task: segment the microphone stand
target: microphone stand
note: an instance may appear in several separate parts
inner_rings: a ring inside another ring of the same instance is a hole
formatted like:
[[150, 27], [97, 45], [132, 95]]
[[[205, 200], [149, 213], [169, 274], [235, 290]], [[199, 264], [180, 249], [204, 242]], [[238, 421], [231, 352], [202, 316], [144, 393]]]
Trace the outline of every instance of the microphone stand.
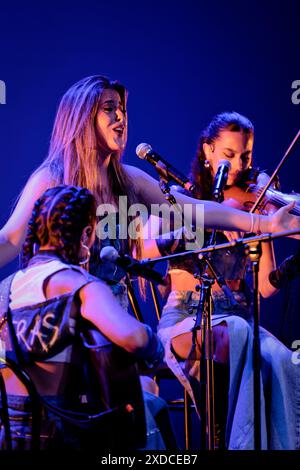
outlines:
[[[224, 278], [215, 269], [212, 264], [210, 252], [207, 256], [203, 256], [200, 262], [205, 270], [204, 276], [194, 276], [201, 280], [201, 284], [196, 287], [196, 291], [200, 291], [200, 297], [196, 315], [196, 321], [192, 331], [193, 335], [193, 345], [196, 340], [196, 332], [200, 327], [201, 331], [201, 337], [202, 351], [205, 362], [200, 360], [200, 373], [201, 401], [203, 404], [203, 389], [205, 389], [205, 420], [201, 420], [201, 436], [202, 448], [209, 450], [214, 450], [216, 445], [215, 424], [215, 398], [214, 375], [213, 348], [212, 315], [212, 286], [216, 282], [223, 291], [233, 308], [238, 305], [230, 289], [227, 285]], [[219, 203], [223, 202], [224, 198], [224, 186], [214, 197], [215, 201]], [[209, 245], [216, 245], [216, 229], [213, 229], [210, 238]], [[209, 267], [210, 275], [207, 273]]]
[[[259, 273], [259, 263], [262, 253], [261, 243], [259, 240], [249, 245], [245, 244], [245, 249], [251, 263], [252, 282], [253, 290], [252, 314], [253, 320], [253, 386], [254, 408], [254, 450], [261, 450], [261, 384], [260, 380], [261, 360], [259, 332], [260, 316], [260, 302], [259, 283], [258, 279]], [[211, 290], [214, 280], [208, 276], [201, 278], [203, 282], [200, 290], [205, 290], [206, 309], [203, 309], [203, 301], [200, 296], [199, 306], [201, 316], [201, 308], [204, 314], [202, 315], [203, 323], [201, 327], [202, 334], [201, 338], [206, 362], [206, 442], [208, 450], [214, 450], [214, 423], [214, 384], [213, 355], [212, 346], [213, 342], [211, 316], [212, 311], [211, 306], [212, 301], [211, 294]], [[208, 257], [204, 258], [214, 278], [218, 281], [218, 277], [211, 264]], [[215, 229], [211, 238], [215, 245]], [[196, 319], [195, 329], [198, 324]], [[197, 316], [199, 314], [197, 309]]]
[[[200, 361], [200, 394], [201, 404], [205, 404], [204, 408], [205, 412], [201, 413], [201, 449], [210, 450], [215, 450], [215, 411], [214, 388], [214, 375], [213, 352], [213, 342], [212, 323], [211, 319], [212, 313], [212, 301], [211, 288], [215, 280], [206, 274], [197, 277], [202, 282], [195, 289], [200, 292], [200, 296], [196, 314], [196, 319], [195, 324], [192, 330], [192, 352], [197, 342], [197, 332], [200, 328], [201, 334], [201, 354], [204, 360]], [[205, 389], [205, 398], [204, 396]]]
[[[205, 412], [201, 418], [201, 448], [208, 450], [215, 450], [216, 445], [215, 424], [215, 397], [214, 374], [213, 349], [212, 312], [212, 286], [216, 281], [228, 297], [230, 302], [234, 295], [228, 295], [229, 288], [227, 286], [227, 293], [223, 288], [226, 284], [224, 278], [218, 274], [211, 264], [210, 254], [207, 256], [203, 256], [200, 262], [203, 266], [201, 268], [205, 270], [204, 275], [200, 276], [195, 275], [201, 282], [195, 289], [200, 292], [200, 296], [196, 314], [196, 320], [192, 332], [193, 343], [192, 350], [195, 347], [197, 332], [200, 328], [201, 334], [202, 355], [205, 361], [200, 361], [200, 391], [201, 403], [205, 405]], [[216, 230], [214, 229], [211, 234], [209, 244], [216, 245]], [[224, 190], [218, 193], [215, 201], [221, 203], [224, 199]], [[203, 395], [203, 390], [205, 390], [205, 401]], [[210, 275], [206, 272], [210, 268]]]
[[[205, 389], [205, 417], [201, 415], [201, 436], [202, 448], [209, 450], [215, 450], [215, 412], [214, 389], [213, 349], [213, 343], [212, 322], [211, 318], [212, 312], [212, 304], [211, 287], [215, 281], [207, 274], [201, 277], [201, 284], [197, 286], [200, 291], [200, 298], [197, 310], [195, 325], [192, 330], [192, 347], [191, 351], [195, 350], [197, 343], [197, 331], [201, 329], [201, 338], [202, 352], [205, 362], [200, 360], [200, 366], [201, 370], [200, 375], [200, 386], [201, 402], [203, 402], [203, 389]], [[178, 213], [182, 216], [182, 211], [175, 198], [170, 192], [168, 173], [166, 166], [161, 162], [156, 167], [159, 177], [159, 186], [167, 201], [174, 206]], [[212, 237], [215, 237], [215, 231], [213, 231]]]
[[258, 241], [261, 242], [269, 242], [276, 239], [284, 237], [292, 237], [300, 234], [300, 228], [273, 233], [263, 233], [263, 234], [247, 238], [246, 240], [242, 238], [234, 240], [229, 242], [223, 243], [216, 245], [208, 246], [204, 248], [186, 251], [180, 253], [172, 254], [155, 258], [148, 258], [141, 260], [141, 264], [145, 264], [149, 265], [154, 264], [158, 262], [184, 257], [195, 254], [201, 255], [209, 253], [223, 249], [229, 249], [233, 247], [241, 246], [245, 245], [249, 245]]
[[[201, 404], [205, 403], [205, 412], [201, 418], [201, 438], [202, 448], [208, 450], [214, 450], [216, 445], [215, 426], [215, 405], [214, 382], [213, 343], [212, 320], [212, 295], [211, 291], [213, 283], [216, 281], [227, 297], [232, 306], [237, 304], [223, 277], [219, 275], [213, 267], [211, 261], [205, 257], [199, 262], [205, 266], [210, 268], [211, 276], [207, 272], [202, 276], [194, 276], [202, 281], [196, 288], [200, 293], [199, 303], [197, 308], [195, 325], [192, 330], [192, 344], [191, 353], [197, 348], [197, 332], [200, 328], [201, 336], [202, 354], [206, 361], [200, 361], [200, 388]], [[159, 177], [159, 186], [167, 201], [174, 206], [178, 213], [182, 216], [182, 211], [175, 198], [170, 192], [169, 179], [168, 170], [164, 163], [160, 162], [155, 167]], [[221, 203], [224, 199], [224, 187], [215, 197], [216, 202]], [[216, 230], [213, 230], [209, 241], [210, 245], [216, 245]], [[205, 401], [203, 395], [203, 390], [205, 390]]]
[[[260, 402], [261, 392], [260, 374], [261, 366], [261, 357], [259, 333], [260, 315], [260, 297], [258, 285], [259, 264], [262, 253], [261, 242], [258, 241], [249, 247], [249, 251], [248, 255], [251, 262], [252, 283], [253, 291], [253, 303], [252, 307], [253, 317], [253, 368], [254, 380], [253, 384], [254, 406], [254, 450], [261, 450], [261, 406]], [[252, 214], [259, 207], [267, 191], [273, 182], [281, 168], [290, 156], [296, 145], [300, 137], [300, 129], [291, 143], [286, 152], [272, 174], [269, 180], [260, 192], [259, 196], [250, 211]]]
[[[199, 303], [197, 311], [196, 320], [192, 335], [193, 340], [192, 351], [196, 346], [197, 330], [201, 329], [201, 342], [206, 362], [206, 366], [205, 370], [206, 376], [205, 384], [206, 392], [205, 447], [209, 450], [214, 449], [214, 404], [213, 371], [212, 336], [211, 313], [211, 288], [214, 280], [208, 279], [208, 276], [201, 277], [202, 283], [199, 289], [201, 290]], [[252, 309], [253, 315], [253, 369], [254, 379], [253, 383], [254, 405], [254, 450], [261, 450], [261, 408], [260, 404], [261, 390], [260, 381], [261, 359], [259, 333], [260, 311], [260, 298], [258, 281], [259, 269], [259, 263], [262, 253], [261, 242], [267, 240], [258, 238], [249, 245], [249, 238], [246, 243], [237, 242], [248, 245], [248, 254], [251, 264], [253, 295]], [[167, 201], [173, 205], [182, 213], [181, 209], [177, 204], [174, 196], [170, 194], [168, 171], [164, 163], [161, 162], [155, 167], [159, 176], [159, 185]], [[262, 200], [267, 190], [271, 185], [278, 172], [292, 152], [300, 136], [300, 130], [299, 130], [270, 179], [261, 192], [256, 202], [250, 212], [254, 212], [257, 208]], [[215, 238], [216, 232], [214, 229], [209, 244], [215, 246]], [[223, 198], [223, 192], [218, 194], [217, 202], [222, 202]], [[204, 442], [204, 425], [202, 422], [201, 431], [202, 442]], [[169, 259], [177, 255], [169, 257], [163, 257], [164, 260]], [[203, 378], [204, 369], [201, 368], [201, 374]], [[213, 251], [212, 247], [207, 253]], [[267, 238], [272, 239], [270, 235]]]
[[[259, 263], [262, 251], [261, 248], [261, 242], [267, 242], [279, 238], [296, 235], [300, 234], [300, 229], [288, 230], [271, 234], [266, 234], [250, 237], [246, 240], [242, 238], [230, 242], [217, 245], [213, 245], [203, 248], [146, 260], [144, 261], [150, 264], [160, 262], [195, 254], [205, 254], [222, 249], [228, 249], [234, 247], [241, 246], [245, 246], [245, 253], [249, 256], [251, 263], [253, 283], [253, 299], [252, 303], [253, 319], [254, 324], [253, 329], [253, 348], [254, 380], [253, 388], [254, 396], [254, 446], [255, 450], [261, 450], [261, 411], [260, 396], [261, 392], [260, 379], [260, 361], [261, 363], [259, 332], [260, 306], [259, 283], [258, 279], [259, 269]], [[202, 297], [200, 294], [199, 309], [202, 309], [205, 304], [207, 292], [207, 288]], [[199, 330], [199, 315], [194, 328]], [[201, 344], [210, 348], [209, 340]], [[208, 434], [208, 443], [211, 443], [212, 435]], [[206, 350], [207, 360], [209, 358]], [[212, 409], [208, 408], [210, 414]], [[206, 326], [209, 327], [209, 321]]]
[[259, 264], [262, 253], [261, 241], [258, 240], [257, 242], [250, 245], [246, 245], [247, 253], [251, 263], [252, 282], [253, 294], [252, 308], [253, 326], [253, 386], [254, 408], [254, 449], [258, 451], [261, 450], [261, 383], [260, 379], [261, 363], [260, 338], [259, 337], [260, 313], [260, 303], [259, 282], [258, 278], [259, 274]]
[[[201, 334], [201, 348], [203, 360], [200, 359], [200, 388], [201, 418], [201, 431], [200, 435], [201, 443], [201, 449], [210, 450], [215, 450], [215, 404], [214, 381], [213, 344], [212, 317], [212, 287], [216, 278], [214, 269], [212, 271], [213, 277], [209, 276], [207, 269], [210, 263], [204, 255], [200, 261], [204, 270], [204, 275], [193, 276], [201, 281], [196, 287], [196, 291], [200, 292], [199, 302], [197, 307], [195, 324], [192, 330], [192, 351], [195, 347], [197, 336], [197, 332], [200, 328]], [[216, 230], [213, 230], [209, 242], [210, 245], [215, 245], [216, 241]]]

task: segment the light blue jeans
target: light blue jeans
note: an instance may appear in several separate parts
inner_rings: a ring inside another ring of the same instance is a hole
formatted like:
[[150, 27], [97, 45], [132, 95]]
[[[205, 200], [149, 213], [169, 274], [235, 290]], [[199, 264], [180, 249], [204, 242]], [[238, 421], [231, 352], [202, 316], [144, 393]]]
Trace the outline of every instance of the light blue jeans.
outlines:
[[[261, 417], [262, 449], [287, 450], [300, 450], [300, 365], [293, 362], [292, 352], [264, 328], [260, 328], [261, 366]], [[214, 297], [214, 305], [213, 326], [223, 322], [227, 324], [229, 339], [229, 360], [230, 376], [228, 398], [228, 411], [226, 431], [226, 445], [228, 449], [237, 450], [250, 450], [254, 448], [253, 376], [253, 334], [246, 302], [238, 292], [234, 294], [239, 303], [232, 315], [227, 300], [222, 295]], [[159, 334], [165, 346], [165, 360], [169, 366], [194, 399], [193, 393], [191, 389], [190, 376], [197, 376], [197, 368], [177, 359], [172, 352], [170, 345], [173, 337], [191, 330], [195, 319], [195, 310], [199, 297], [199, 293], [182, 291], [172, 291], [164, 308], [159, 326]]]

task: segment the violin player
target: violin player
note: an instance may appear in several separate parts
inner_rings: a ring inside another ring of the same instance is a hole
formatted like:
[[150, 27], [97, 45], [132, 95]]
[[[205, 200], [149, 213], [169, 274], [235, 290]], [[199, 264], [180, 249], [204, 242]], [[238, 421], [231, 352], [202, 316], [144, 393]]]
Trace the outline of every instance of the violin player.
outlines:
[[[216, 282], [212, 287], [213, 309], [213, 350], [214, 366], [222, 379], [219, 385], [217, 407], [220, 424], [223, 418], [223, 439], [220, 445], [228, 449], [244, 450], [254, 448], [253, 377], [252, 345], [253, 339], [250, 310], [251, 292], [247, 282], [247, 258], [242, 246], [214, 252], [210, 259], [213, 266], [223, 277], [232, 294], [228, 298]], [[269, 177], [252, 166], [252, 157], [254, 137], [254, 128], [249, 119], [235, 112], [225, 112], [215, 116], [201, 135], [197, 151], [191, 166], [190, 182], [195, 185], [194, 196], [200, 199], [212, 199], [213, 182], [221, 160], [228, 159], [231, 164], [224, 193], [225, 199], [223, 203], [240, 208], [249, 198], [250, 189], [264, 185]], [[169, 260], [168, 273], [170, 284], [170, 291], [163, 309], [158, 331], [165, 348], [165, 361], [188, 392], [199, 410], [198, 393], [200, 374], [201, 348], [201, 332], [198, 331], [196, 355], [191, 358], [192, 334], [199, 297], [196, 287], [199, 283], [195, 277], [201, 272], [202, 265], [196, 254], [181, 258]], [[300, 449], [297, 434], [300, 424], [300, 411], [297, 407], [296, 397], [299, 392], [300, 367], [291, 361], [292, 352], [266, 330], [260, 327], [261, 367], [261, 377], [263, 385], [261, 396], [262, 415], [261, 422], [262, 449]], [[259, 291], [264, 298], [276, 294], [279, 288], [269, 275], [276, 269], [272, 243], [263, 243], [259, 274]], [[185, 251], [185, 240], [173, 232], [169, 237], [158, 237], [155, 244], [152, 240], [145, 242], [146, 257], [155, 257]], [[216, 243], [238, 238], [239, 234], [226, 231], [217, 231]], [[234, 194], [243, 194], [242, 199]], [[153, 220], [148, 223], [158, 223]], [[256, 232], [254, 227], [250, 232]]]

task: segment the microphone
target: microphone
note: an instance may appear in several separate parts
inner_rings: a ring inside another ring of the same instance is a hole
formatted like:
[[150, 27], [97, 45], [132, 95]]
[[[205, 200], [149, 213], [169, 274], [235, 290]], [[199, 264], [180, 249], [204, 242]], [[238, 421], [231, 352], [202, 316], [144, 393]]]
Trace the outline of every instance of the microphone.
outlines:
[[162, 275], [150, 267], [144, 262], [139, 261], [133, 258], [128, 255], [120, 255], [116, 249], [112, 246], [107, 246], [101, 249], [100, 256], [101, 262], [110, 262], [120, 267], [125, 271], [136, 276], [142, 277], [149, 281], [153, 281], [162, 285], [166, 285], [166, 281], [163, 279]]
[[179, 185], [188, 191], [193, 191], [194, 185], [183, 175], [176, 169], [165, 160], [157, 153], [152, 149], [151, 145], [144, 143], [140, 143], [136, 148], [136, 153], [139, 158], [147, 160], [150, 163], [157, 169], [159, 173], [165, 172], [169, 180], [173, 180]]
[[222, 202], [224, 198], [223, 197], [223, 191], [228, 179], [228, 174], [231, 168], [231, 164], [229, 160], [224, 160], [219, 161], [218, 169], [215, 178], [213, 188], [213, 198], [218, 202]]

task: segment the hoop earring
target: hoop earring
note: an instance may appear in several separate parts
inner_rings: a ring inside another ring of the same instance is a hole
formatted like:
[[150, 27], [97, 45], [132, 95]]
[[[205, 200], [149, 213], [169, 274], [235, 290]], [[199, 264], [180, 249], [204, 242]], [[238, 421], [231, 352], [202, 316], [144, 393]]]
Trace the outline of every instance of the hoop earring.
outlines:
[[36, 243], [34, 243], [33, 246], [33, 256], [36, 255], [36, 254], [39, 250], [39, 245]]
[[84, 260], [80, 261], [79, 260], [79, 265], [83, 265], [88, 264], [88, 263], [90, 259], [91, 254], [90, 250], [87, 245], [85, 245], [82, 241], [81, 243], [81, 247], [85, 249], [86, 251], [86, 258]]

